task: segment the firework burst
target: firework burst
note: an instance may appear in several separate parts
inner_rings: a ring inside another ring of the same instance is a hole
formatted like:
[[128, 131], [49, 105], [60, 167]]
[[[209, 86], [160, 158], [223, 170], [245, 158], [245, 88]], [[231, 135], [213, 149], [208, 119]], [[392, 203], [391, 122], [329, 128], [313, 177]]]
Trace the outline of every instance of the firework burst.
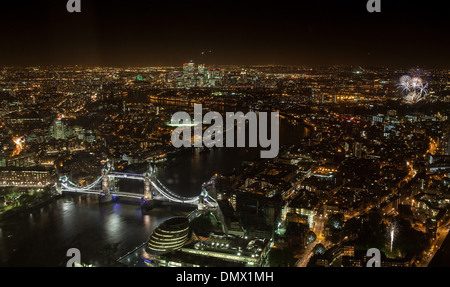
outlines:
[[415, 104], [425, 99], [428, 93], [428, 83], [421, 77], [421, 73], [417, 71], [411, 71], [409, 75], [405, 75], [400, 78], [397, 87], [399, 89], [400, 93], [405, 101], [409, 104]]
[[394, 221], [392, 221], [389, 228], [388, 233], [387, 235], [390, 242], [390, 252], [392, 252], [393, 248], [393, 244], [396, 236], [398, 232], [398, 227], [396, 222]]

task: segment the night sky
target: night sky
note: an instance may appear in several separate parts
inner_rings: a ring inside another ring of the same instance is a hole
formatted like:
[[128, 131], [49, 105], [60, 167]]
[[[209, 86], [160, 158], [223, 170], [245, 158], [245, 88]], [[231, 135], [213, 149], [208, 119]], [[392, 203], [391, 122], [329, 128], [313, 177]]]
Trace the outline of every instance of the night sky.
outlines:
[[232, 64], [253, 65], [257, 64], [308, 65], [324, 65], [343, 64], [347, 65], [409, 67], [417, 66], [450, 68], [450, 13], [441, 1], [382, 0], [382, 13], [369, 13], [366, 9], [367, 0], [325, 1], [321, 0], [271, 1], [236, 1], [198, 0], [194, 1], [114, 0], [81, 0], [83, 12], [70, 14], [66, 9], [67, 0], [32, 0], [18, 1], [8, 0], [9, 4], [3, 1], [0, 10], [0, 65], [61, 65], [65, 64], [123, 66], [179, 65], [189, 60], [211, 64]]

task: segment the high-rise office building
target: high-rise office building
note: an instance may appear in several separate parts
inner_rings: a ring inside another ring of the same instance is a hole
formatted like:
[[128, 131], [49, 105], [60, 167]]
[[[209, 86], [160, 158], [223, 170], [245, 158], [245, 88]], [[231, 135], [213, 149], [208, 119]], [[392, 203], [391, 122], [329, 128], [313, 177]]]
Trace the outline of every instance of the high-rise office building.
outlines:
[[200, 64], [198, 65], [198, 69], [197, 82], [198, 86], [204, 86], [206, 83], [206, 65], [204, 64]]
[[183, 75], [184, 83], [186, 87], [194, 87], [195, 85], [195, 65], [193, 61], [189, 61], [191, 62], [185, 63], [183, 65]]
[[199, 75], [203, 75], [205, 74], [206, 66], [205, 64], [199, 64], [198, 67], [198, 73]]
[[66, 139], [65, 126], [64, 122], [62, 120], [58, 119], [54, 121], [53, 126], [53, 135], [55, 139]]

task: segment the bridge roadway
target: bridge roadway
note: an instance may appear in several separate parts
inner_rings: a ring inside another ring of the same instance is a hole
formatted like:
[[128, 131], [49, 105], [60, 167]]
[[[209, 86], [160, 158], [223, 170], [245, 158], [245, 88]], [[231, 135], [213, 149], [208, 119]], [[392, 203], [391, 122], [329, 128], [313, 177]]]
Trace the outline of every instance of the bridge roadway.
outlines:
[[112, 176], [116, 178], [129, 179], [140, 180], [144, 181], [145, 180], [145, 176], [141, 174], [132, 174], [126, 173], [112, 172], [108, 174], [108, 176]]
[[[157, 179], [153, 169], [149, 167], [149, 171], [143, 174], [132, 174], [126, 173], [114, 172], [108, 167], [102, 171], [102, 175], [89, 185], [85, 186], [80, 186], [69, 180], [67, 176], [61, 177], [57, 185], [57, 189], [61, 192], [67, 192], [87, 194], [94, 194], [99, 196], [102, 202], [113, 201], [118, 197], [132, 198], [140, 200], [143, 207], [148, 207], [152, 206], [154, 202], [165, 202], [178, 203], [198, 207], [187, 217], [190, 221], [207, 212], [212, 212], [218, 221], [222, 223], [222, 229], [224, 233], [228, 234], [228, 229], [225, 223], [224, 217], [217, 201], [208, 194], [206, 186], [212, 182], [205, 183], [202, 187], [202, 191], [199, 196], [190, 198], [178, 195], [170, 190], [161, 182]], [[115, 180], [118, 179], [128, 179], [144, 181], [144, 194], [117, 191], [115, 185]]]
[[[135, 193], [115, 191], [110, 193], [113, 198], [118, 197], [133, 198], [143, 200], [145, 194]], [[89, 194], [102, 195], [104, 194], [102, 190], [92, 190], [74, 189], [68, 190], [63, 188], [63, 192], [75, 193]], [[158, 195], [154, 195], [156, 196], [153, 196], [152, 200], [163, 201], [171, 202], [172, 201], [163, 196]], [[180, 202], [182, 203], [192, 205], [196, 205], [196, 203], [192, 201], [186, 201], [184, 202]]]
[[[148, 172], [141, 174], [114, 172], [109, 167], [104, 169], [101, 176], [89, 185], [85, 186], [80, 186], [71, 181], [65, 176], [60, 179], [58, 188], [62, 192], [69, 192], [89, 194], [95, 194], [106, 198], [125, 197], [139, 199], [145, 204], [153, 200], [162, 201], [174, 202], [192, 205], [203, 204], [203, 200], [198, 197], [194, 197], [190, 198], [179, 195], [171, 191], [162, 183], [156, 178], [151, 167]], [[128, 179], [142, 181], [144, 182], [144, 194], [137, 193], [123, 192], [115, 190], [115, 179]], [[206, 201], [207, 205], [212, 203]]]

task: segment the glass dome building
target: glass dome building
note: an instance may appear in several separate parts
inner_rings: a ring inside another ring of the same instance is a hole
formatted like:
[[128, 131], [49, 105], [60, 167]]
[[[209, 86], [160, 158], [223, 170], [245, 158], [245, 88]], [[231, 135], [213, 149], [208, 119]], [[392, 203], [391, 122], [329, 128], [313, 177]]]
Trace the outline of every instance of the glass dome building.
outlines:
[[153, 232], [148, 241], [146, 246], [145, 251], [150, 254], [156, 255], [165, 253], [180, 249], [188, 240], [190, 236], [189, 220], [185, 217], [176, 217], [169, 219], [163, 223], [157, 228]]

